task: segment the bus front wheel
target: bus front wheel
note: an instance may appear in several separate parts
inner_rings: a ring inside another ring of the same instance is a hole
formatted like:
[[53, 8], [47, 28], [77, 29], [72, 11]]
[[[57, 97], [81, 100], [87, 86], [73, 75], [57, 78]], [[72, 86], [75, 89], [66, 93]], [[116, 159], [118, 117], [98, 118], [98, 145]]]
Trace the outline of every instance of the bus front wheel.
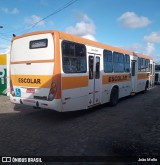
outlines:
[[118, 101], [118, 96], [119, 98], [118, 92], [118, 88], [114, 87], [113, 87], [111, 91], [110, 98], [110, 103], [109, 101], [110, 106], [114, 106], [117, 105]]

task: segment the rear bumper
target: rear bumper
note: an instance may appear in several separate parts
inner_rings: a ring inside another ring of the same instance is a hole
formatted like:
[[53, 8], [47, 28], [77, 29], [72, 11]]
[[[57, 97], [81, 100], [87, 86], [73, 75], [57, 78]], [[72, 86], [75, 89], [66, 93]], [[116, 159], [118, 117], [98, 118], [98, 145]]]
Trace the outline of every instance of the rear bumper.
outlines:
[[40, 108], [42, 108], [54, 110], [60, 112], [62, 112], [63, 111], [62, 106], [62, 104], [61, 99], [55, 99], [52, 101], [47, 101], [35, 99], [31, 99], [19, 97], [13, 97], [10, 93], [10, 101], [15, 104], [21, 104], [30, 106]]

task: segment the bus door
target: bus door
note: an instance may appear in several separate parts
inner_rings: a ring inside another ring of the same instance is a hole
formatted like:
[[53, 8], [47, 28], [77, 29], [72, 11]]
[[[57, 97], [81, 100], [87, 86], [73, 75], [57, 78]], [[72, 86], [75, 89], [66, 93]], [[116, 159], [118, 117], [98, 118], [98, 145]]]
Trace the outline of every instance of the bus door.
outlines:
[[89, 68], [89, 93], [88, 106], [92, 106], [100, 103], [100, 93], [101, 85], [100, 64], [100, 56], [95, 54], [89, 54], [88, 59], [89, 57], [88, 61], [89, 65], [88, 64]]
[[136, 72], [137, 65], [137, 61], [133, 60], [131, 62], [131, 80], [132, 88], [132, 92], [136, 92], [137, 90], [137, 70]]

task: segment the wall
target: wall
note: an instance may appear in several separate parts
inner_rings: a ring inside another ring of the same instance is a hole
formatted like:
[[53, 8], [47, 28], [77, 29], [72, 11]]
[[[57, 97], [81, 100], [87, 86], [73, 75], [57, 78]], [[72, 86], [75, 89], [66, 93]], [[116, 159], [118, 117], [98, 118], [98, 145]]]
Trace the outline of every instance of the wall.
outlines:
[[5, 54], [0, 54], [0, 95], [7, 95], [7, 55]]

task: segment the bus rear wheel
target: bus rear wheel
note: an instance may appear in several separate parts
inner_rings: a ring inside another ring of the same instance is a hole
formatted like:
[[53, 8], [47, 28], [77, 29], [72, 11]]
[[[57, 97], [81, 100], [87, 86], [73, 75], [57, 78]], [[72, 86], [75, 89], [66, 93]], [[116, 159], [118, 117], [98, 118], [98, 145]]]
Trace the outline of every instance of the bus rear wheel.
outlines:
[[119, 97], [118, 93], [118, 89], [115, 87], [113, 87], [111, 91], [110, 100], [109, 104], [111, 105], [109, 106], [113, 106], [117, 105], [118, 101], [118, 97]]

